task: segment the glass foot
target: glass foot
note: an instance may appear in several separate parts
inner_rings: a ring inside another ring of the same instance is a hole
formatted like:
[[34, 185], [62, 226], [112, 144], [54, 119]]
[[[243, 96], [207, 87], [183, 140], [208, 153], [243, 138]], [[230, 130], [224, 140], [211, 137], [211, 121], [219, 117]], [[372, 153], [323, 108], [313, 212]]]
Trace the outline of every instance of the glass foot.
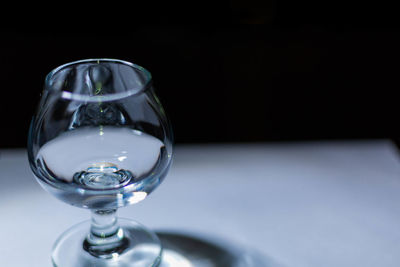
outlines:
[[89, 253], [84, 247], [85, 241], [90, 229], [91, 221], [86, 221], [74, 226], [62, 234], [56, 242], [53, 249], [52, 258], [53, 266], [60, 267], [281, 267], [281, 265], [275, 263], [262, 256], [242, 248], [236, 248], [230, 245], [211, 242], [195, 237], [178, 233], [164, 232], [157, 232], [157, 236], [152, 232], [137, 222], [126, 219], [118, 218], [119, 225], [124, 232], [127, 243], [123, 251], [115, 253], [111, 258], [96, 257]]
[[96, 257], [89, 253], [84, 249], [85, 239], [90, 231], [91, 221], [86, 221], [74, 226], [62, 234], [56, 242], [53, 249], [52, 258], [53, 265], [59, 267], [122, 267], [141, 267], [145, 266], [154, 267], [159, 266], [161, 258], [162, 247], [159, 239], [155, 234], [137, 222], [125, 219], [118, 218], [118, 222], [124, 234], [125, 242], [123, 251], [111, 253], [111, 257]]

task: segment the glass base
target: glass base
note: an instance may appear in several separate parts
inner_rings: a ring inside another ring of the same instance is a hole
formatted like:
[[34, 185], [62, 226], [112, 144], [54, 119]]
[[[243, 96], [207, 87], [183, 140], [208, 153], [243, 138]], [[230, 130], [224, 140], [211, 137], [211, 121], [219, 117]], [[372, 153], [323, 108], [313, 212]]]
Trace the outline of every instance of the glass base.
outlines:
[[53, 265], [59, 267], [136, 267], [141, 267], [145, 266], [154, 267], [159, 266], [161, 258], [162, 247], [159, 239], [155, 234], [138, 223], [130, 220], [118, 218], [119, 225], [123, 231], [125, 239], [127, 240], [126, 244], [122, 253], [112, 253], [110, 257], [106, 259], [103, 257], [96, 257], [87, 252], [84, 248], [84, 242], [90, 230], [91, 221], [86, 221], [74, 226], [62, 234], [56, 242], [53, 249], [52, 258]]
[[90, 230], [90, 221], [86, 221], [71, 228], [62, 234], [56, 242], [53, 249], [52, 258], [53, 266], [62, 267], [276, 267], [280, 266], [255, 253], [242, 248], [236, 248], [230, 245], [211, 242], [195, 237], [178, 233], [162, 232], [155, 234], [140, 224], [131, 220], [118, 218], [118, 222], [124, 233], [128, 241], [128, 245], [121, 254], [117, 253], [112, 257], [107, 259], [93, 256], [84, 249], [84, 242]]

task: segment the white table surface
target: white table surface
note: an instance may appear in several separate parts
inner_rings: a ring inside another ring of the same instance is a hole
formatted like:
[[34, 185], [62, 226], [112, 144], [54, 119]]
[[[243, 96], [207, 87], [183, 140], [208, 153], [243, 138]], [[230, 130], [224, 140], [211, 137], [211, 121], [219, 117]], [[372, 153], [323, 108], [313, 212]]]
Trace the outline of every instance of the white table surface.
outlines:
[[[397, 150], [392, 143], [384, 141], [290, 143], [284, 144], [197, 145], [176, 147], [173, 167], [163, 184], [144, 201], [138, 204], [121, 209], [118, 215], [134, 219], [155, 230], [183, 231], [211, 237], [245, 247], [256, 249], [270, 261], [288, 267], [400, 267], [400, 163]], [[72, 225], [89, 218], [89, 212], [63, 203], [41, 189], [31, 174], [24, 150], [0, 150], [0, 267], [51, 267], [49, 258], [52, 244], [61, 233]]]

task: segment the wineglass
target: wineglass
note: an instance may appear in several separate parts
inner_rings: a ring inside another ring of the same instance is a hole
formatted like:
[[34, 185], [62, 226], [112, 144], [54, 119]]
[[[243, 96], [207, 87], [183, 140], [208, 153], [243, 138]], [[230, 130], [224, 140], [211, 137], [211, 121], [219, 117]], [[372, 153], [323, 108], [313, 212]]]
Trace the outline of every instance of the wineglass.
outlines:
[[55, 243], [52, 255], [53, 264], [60, 267], [95, 266], [158, 266], [161, 259], [162, 247], [157, 236], [143, 226], [131, 220], [117, 218], [116, 213], [118, 208], [144, 200], [163, 180], [169, 169], [172, 158], [172, 131], [164, 110], [153, 89], [151, 74], [145, 69], [135, 64], [121, 60], [101, 58], [76, 61], [56, 68], [47, 75], [44, 88], [37, 111], [33, 118], [29, 132], [28, 151], [30, 166], [40, 185], [46, 190], [63, 201], [74, 206], [91, 210], [91, 220], [77, 225], [66, 231]]

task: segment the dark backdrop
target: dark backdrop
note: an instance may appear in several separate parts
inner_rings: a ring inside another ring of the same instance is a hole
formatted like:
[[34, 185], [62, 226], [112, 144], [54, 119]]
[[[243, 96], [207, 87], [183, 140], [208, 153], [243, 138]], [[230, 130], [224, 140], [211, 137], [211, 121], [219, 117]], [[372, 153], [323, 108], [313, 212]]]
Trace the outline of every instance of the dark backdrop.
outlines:
[[125, 7], [119, 7], [117, 16], [108, 15], [107, 23], [94, 19], [83, 22], [79, 13], [67, 22], [51, 14], [43, 22], [35, 23], [29, 19], [15, 23], [2, 23], [0, 35], [1, 133], [0, 148], [25, 146], [28, 127], [42, 88], [45, 75], [57, 66], [78, 59], [101, 57], [124, 59], [143, 66], [152, 72], [156, 89], [172, 122], [177, 143], [281, 141], [388, 138], [398, 142], [400, 135], [398, 128], [398, 98], [396, 94], [399, 89], [400, 40], [396, 9], [382, 2], [369, 6], [365, 3], [328, 1], [241, 1], [237, 0], [211, 5], [185, 7], [167, 6], [150, 16], [144, 15], [146, 24], [139, 24], [137, 17], [121, 14]]

